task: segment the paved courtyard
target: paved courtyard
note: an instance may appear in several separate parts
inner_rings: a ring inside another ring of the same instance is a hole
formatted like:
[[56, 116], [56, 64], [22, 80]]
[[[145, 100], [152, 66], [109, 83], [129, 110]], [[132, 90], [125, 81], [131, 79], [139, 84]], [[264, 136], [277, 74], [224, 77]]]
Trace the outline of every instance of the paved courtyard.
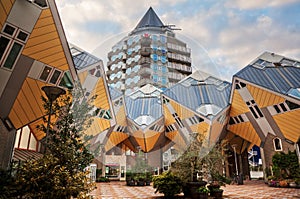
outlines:
[[[223, 187], [224, 191], [224, 199], [278, 199], [300, 199], [300, 189], [288, 188], [279, 188], [269, 187], [262, 181], [258, 181], [255, 180], [251, 181], [244, 181], [244, 185], [226, 185], [226, 187]], [[153, 199], [161, 199], [163, 195], [158, 193], [156, 194], [153, 192], [156, 190], [151, 187], [153, 186], [133, 187], [125, 186], [125, 182], [111, 182], [109, 183], [97, 183], [97, 189], [92, 193], [95, 199], [138, 199], [142, 198]], [[182, 195], [177, 198], [184, 198]]]

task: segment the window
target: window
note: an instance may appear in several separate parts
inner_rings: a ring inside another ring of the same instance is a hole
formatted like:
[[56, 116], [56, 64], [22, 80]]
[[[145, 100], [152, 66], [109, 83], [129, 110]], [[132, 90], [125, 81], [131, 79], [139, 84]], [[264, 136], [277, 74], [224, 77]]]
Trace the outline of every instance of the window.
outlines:
[[166, 63], [167, 61], [166, 56], [161, 56], [161, 61], [162, 63]]
[[12, 69], [17, 58], [22, 48], [22, 45], [16, 42], [15, 41], [9, 53], [3, 66], [4, 67], [10, 69]]
[[11, 70], [14, 66], [16, 62], [17, 59], [21, 53], [23, 46], [27, 39], [29, 34], [19, 29], [8, 24], [7, 25], [6, 23], [2, 32], [4, 34], [0, 36], [0, 63], [2, 67], [6, 68]]
[[247, 101], [246, 103], [251, 112], [256, 119], [263, 117], [263, 115], [260, 109], [257, 105], [255, 101], [253, 100], [249, 100], [251, 101]]
[[158, 82], [158, 77], [155, 73], [152, 77], [154, 82]]
[[59, 86], [64, 87], [70, 89], [74, 88], [73, 87], [73, 85], [71, 75], [69, 71], [65, 71], [67, 72], [64, 72], [64, 74], [60, 81]]
[[3, 32], [11, 36], [13, 36], [16, 29], [16, 28], [13, 27], [7, 24], [6, 24], [4, 28]]
[[61, 74], [61, 71], [57, 70], [56, 69], [52, 75], [51, 80], [50, 78], [50, 83], [55, 84], [56, 84], [56, 83], [58, 79]]
[[166, 43], [167, 41], [166, 36], [162, 35], [160, 35], [160, 39], [161, 43]]
[[281, 139], [277, 138], [275, 138], [273, 139], [274, 149], [276, 151], [282, 151], [282, 144]]
[[281, 112], [278, 106], [279, 105], [275, 105], [273, 106], [278, 114], [279, 113]]
[[279, 104], [283, 111], [286, 112], [287, 110], [283, 103], [281, 103]]
[[43, 71], [42, 74], [41, 74], [39, 79], [45, 81], [47, 81], [48, 77], [52, 70], [52, 68], [48, 66], [45, 66]]
[[300, 105], [294, 103], [290, 101], [286, 100], [286, 104], [287, 104], [290, 110], [291, 110], [295, 109], [300, 108]]
[[177, 113], [175, 113], [171, 115], [174, 117], [174, 118], [176, 122], [179, 126], [181, 128], [185, 127], [184, 126], [180, 118]]
[[43, 8], [47, 7], [47, 5], [46, 0], [34, 0], [34, 3], [39, 6]]
[[167, 83], [167, 78], [163, 76], [162, 75], [161, 80], [163, 85], [166, 85]]
[[158, 69], [158, 65], [156, 64], [152, 64], [152, 69], [155, 71], [159, 70]]
[[1, 60], [9, 43], [11, 41], [9, 39], [3, 36], [1, 36], [0, 39], [0, 60]]
[[18, 39], [24, 42], [26, 42], [26, 40], [28, 36], [28, 34], [21, 31], [20, 30], [17, 36]]
[[37, 151], [38, 149], [38, 142], [36, 138], [29, 127], [30, 126], [24, 126], [23, 128], [19, 129], [16, 131], [15, 148], [30, 150]]

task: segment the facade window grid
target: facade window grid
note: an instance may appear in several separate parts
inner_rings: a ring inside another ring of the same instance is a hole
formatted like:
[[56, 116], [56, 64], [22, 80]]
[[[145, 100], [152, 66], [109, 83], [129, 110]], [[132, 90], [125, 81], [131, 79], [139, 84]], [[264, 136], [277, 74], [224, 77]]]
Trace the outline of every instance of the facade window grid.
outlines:
[[247, 101], [246, 103], [251, 112], [256, 119], [264, 117], [261, 111], [257, 105], [254, 100], [249, 100], [251, 101]]
[[[20, 136], [16, 136], [17, 139], [15, 141], [15, 148], [22, 149], [30, 150], [34, 151], [38, 151], [39, 143], [36, 138], [34, 134], [32, 132], [29, 126], [26, 126], [18, 130], [17, 131], [16, 133]], [[21, 145], [22, 139], [24, 139], [24, 132], [23, 134], [24, 128], [28, 128], [29, 132], [29, 134], [27, 140], [24, 141], [28, 142], [26, 144], [26, 148], [22, 148]], [[32, 141], [34, 145], [34, 143], [36, 143], [34, 148], [31, 147]]]
[[175, 129], [172, 123], [171, 125], [167, 126], [167, 132], [171, 132], [176, 130]]
[[242, 116], [243, 115], [237, 115], [239, 116], [230, 117], [229, 122], [230, 125], [237, 124], [244, 122], [244, 120]]
[[280, 113], [289, 111], [290, 109], [289, 105], [284, 103], [279, 103], [281, 104], [277, 104], [273, 105], [273, 106], [277, 113]]
[[21, 51], [24, 45], [28, 38], [29, 34], [22, 30], [9, 24], [5, 24], [1, 34], [0, 35], [1, 44], [0, 48], [0, 61], [1, 67], [11, 70], [12, 70], [17, 60], [21, 53]]
[[62, 87], [61, 82], [62, 82], [64, 77], [66, 73], [62, 71], [47, 65], [45, 65], [43, 70], [39, 77], [39, 80], [41, 80], [47, 83], [55, 85]]
[[181, 128], [185, 127], [184, 126], [181, 120], [177, 114], [178, 113], [173, 113], [172, 115], [174, 118], [176, 122], [180, 127]]

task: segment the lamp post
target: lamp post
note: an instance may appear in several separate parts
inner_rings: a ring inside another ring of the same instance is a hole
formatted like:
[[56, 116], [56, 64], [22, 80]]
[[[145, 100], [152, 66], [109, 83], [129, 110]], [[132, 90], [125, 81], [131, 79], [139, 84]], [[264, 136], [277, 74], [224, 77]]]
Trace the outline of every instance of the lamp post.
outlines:
[[67, 93], [66, 92], [64, 89], [63, 89], [59, 87], [53, 86], [43, 86], [42, 89], [46, 95], [50, 103], [50, 110], [49, 110], [47, 126], [46, 133], [46, 142], [47, 144], [47, 139], [49, 132], [51, 118], [52, 112], [52, 105], [55, 100], [60, 96]]

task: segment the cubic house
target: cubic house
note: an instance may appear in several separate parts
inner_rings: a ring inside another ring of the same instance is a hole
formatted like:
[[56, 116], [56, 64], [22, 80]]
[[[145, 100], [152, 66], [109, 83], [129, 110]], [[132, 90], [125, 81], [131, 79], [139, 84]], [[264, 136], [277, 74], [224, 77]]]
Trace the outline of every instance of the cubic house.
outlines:
[[131, 170], [138, 156], [142, 156], [143, 160], [157, 171], [168, 170], [171, 164], [188, 146], [192, 137], [196, 135], [204, 135], [207, 148], [224, 139], [228, 141], [237, 158], [229, 157], [225, 170], [228, 176], [238, 173], [249, 175], [249, 166], [248, 153], [254, 145], [259, 148], [264, 169], [271, 166], [271, 156], [278, 151], [296, 150], [299, 158], [299, 143], [300, 131], [297, 126], [300, 116], [300, 61], [272, 53], [265, 52], [233, 76], [232, 82], [228, 82], [201, 71], [192, 71], [191, 51], [184, 42], [176, 38], [174, 25], [164, 25], [151, 7], [130, 34], [117, 43], [108, 54], [107, 72], [105, 71], [103, 61], [78, 47], [67, 42], [54, 0], [38, 0], [32, 1], [18, 0], [12, 1], [5, 0], [0, 3], [1, 27], [0, 44], [0, 133], [1, 137], [0, 160], [0, 168], [7, 169], [12, 161], [22, 161], [29, 157], [41, 157], [41, 141], [46, 135], [36, 130], [36, 125], [43, 122], [42, 117], [46, 115], [43, 109], [41, 96], [46, 94], [42, 91], [43, 86], [50, 86], [62, 88], [72, 88], [75, 81], [79, 81], [85, 90], [84, 97], [98, 96], [93, 103], [95, 116], [92, 124], [86, 131], [85, 141], [89, 142], [91, 151], [95, 156], [94, 163], [103, 170], [103, 174], [113, 179], [125, 180], [125, 172]]

